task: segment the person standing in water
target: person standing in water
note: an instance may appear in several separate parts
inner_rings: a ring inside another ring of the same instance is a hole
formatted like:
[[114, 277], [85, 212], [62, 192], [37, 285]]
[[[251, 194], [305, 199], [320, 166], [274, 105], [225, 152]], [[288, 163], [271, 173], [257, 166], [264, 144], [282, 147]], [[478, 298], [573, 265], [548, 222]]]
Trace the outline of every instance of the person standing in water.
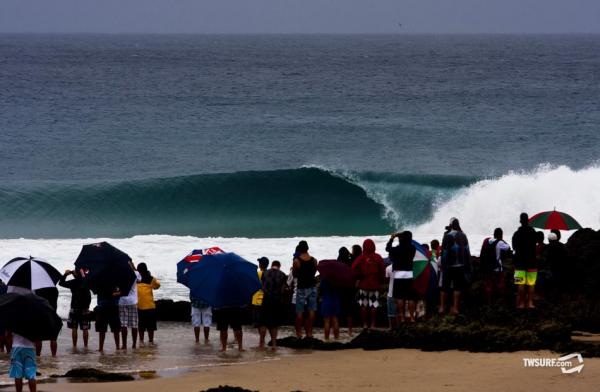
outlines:
[[154, 333], [157, 329], [156, 306], [154, 300], [153, 291], [160, 288], [160, 282], [152, 276], [145, 263], [139, 263], [137, 268], [141, 278], [137, 285], [138, 301], [138, 317], [139, 315], [138, 325], [140, 344], [144, 345], [144, 334], [147, 330], [149, 344], [153, 346], [154, 340]]
[[[409, 230], [401, 233], [392, 234], [387, 244], [386, 249], [392, 262], [393, 296], [396, 302], [398, 315], [398, 324], [404, 323], [405, 319], [405, 304], [408, 308], [409, 318], [410, 323], [415, 323], [416, 300], [417, 295], [413, 287], [414, 280], [413, 277], [413, 263], [416, 252], [416, 248], [412, 243], [412, 234]], [[395, 238], [399, 238], [399, 245], [394, 247], [393, 242]]]
[[[297, 247], [297, 255], [293, 261], [293, 273], [297, 280], [296, 305], [296, 333], [298, 338], [302, 338], [302, 324], [307, 338], [312, 338], [313, 334], [313, 326], [317, 304], [316, 276], [317, 268], [317, 260], [308, 253], [309, 248], [306, 241], [300, 241]], [[305, 311], [307, 315], [305, 319]]]
[[[71, 291], [71, 298], [70, 309], [66, 326], [72, 330], [72, 342], [73, 348], [77, 348], [78, 336], [78, 328], [82, 329], [82, 335], [84, 348], [88, 348], [89, 335], [89, 331], [91, 324], [91, 314], [89, 310], [91, 302], [91, 293], [88, 287], [84, 285], [81, 275], [76, 271], [66, 270], [59, 282], [59, 286], [67, 288]], [[67, 280], [68, 275], [72, 275], [74, 279]]]
[[358, 278], [358, 305], [360, 306], [362, 323], [364, 329], [375, 328], [376, 322], [377, 310], [380, 306], [379, 292], [385, 280], [385, 266], [382, 258], [376, 251], [375, 243], [370, 239], [366, 239], [363, 244], [363, 252], [353, 263], [352, 268]]

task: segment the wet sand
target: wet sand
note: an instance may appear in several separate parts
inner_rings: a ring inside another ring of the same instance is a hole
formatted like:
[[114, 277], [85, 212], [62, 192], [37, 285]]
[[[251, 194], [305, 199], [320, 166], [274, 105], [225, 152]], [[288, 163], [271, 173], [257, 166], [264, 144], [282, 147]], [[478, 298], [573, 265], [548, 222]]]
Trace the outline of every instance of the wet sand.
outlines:
[[506, 353], [471, 353], [458, 351], [432, 352], [404, 349], [374, 351], [350, 350], [331, 352], [314, 352], [301, 355], [279, 357], [265, 362], [241, 363], [200, 369], [175, 377], [167, 377], [150, 380], [114, 383], [66, 384], [41, 384], [39, 391], [134, 392], [160, 391], [177, 392], [195, 392], [221, 385], [238, 386], [263, 392], [274, 391], [398, 391], [402, 390], [429, 391], [478, 391], [495, 392], [542, 391], [546, 392], [561, 391], [596, 391], [600, 383], [600, 358], [584, 359], [584, 370], [578, 374], [562, 374], [560, 368], [524, 368], [523, 358], [557, 358], [558, 354], [546, 351]]

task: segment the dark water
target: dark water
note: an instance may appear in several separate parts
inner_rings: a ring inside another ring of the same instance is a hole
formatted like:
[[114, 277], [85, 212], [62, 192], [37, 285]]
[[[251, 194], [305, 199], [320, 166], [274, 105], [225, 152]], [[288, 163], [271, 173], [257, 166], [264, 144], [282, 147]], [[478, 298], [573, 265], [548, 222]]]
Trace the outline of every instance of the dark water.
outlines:
[[[532, 169], [543, 162], [577, 169], [593, 164], [600, 156], [600, 35], [540, 36], [232, 36], [0, 35], [0, 237], [97, 235], [122, 236], [145, 233], [265, 236], [383, 233], [399, 223], [421, 223], [429, 218], [436, 201], [447, 199], [477, 178], [499, 176], [511, 170]], [[307, 165], [326, 169], [298, 170]]]

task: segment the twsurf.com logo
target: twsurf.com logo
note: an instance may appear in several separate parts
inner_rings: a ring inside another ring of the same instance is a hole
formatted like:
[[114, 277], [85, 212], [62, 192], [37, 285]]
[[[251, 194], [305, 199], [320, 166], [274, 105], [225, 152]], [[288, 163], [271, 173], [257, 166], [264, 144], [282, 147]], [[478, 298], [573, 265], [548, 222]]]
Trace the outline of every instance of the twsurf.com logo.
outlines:
[[573, 353], [557, 358], [523, 358], [523, 363], [524, 367], [538, 367], [536, 368], [545, 367], [560, 368], [563, 374], [580, 373], [584, 367], [583, 358], [580, 353]]

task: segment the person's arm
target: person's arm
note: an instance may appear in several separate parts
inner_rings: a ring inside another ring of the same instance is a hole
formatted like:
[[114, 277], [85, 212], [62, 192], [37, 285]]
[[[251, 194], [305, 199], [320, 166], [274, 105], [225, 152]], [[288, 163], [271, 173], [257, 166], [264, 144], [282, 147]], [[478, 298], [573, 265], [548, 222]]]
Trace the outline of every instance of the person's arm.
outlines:
[[300, 260], [298, 258], [294, 258], [292, 268], [292, 272], [295, 277], [296, 275], [296, 274], [300, 267]]
[[386, 245], [385, 251], [389, 253], [391, 250], [393, 246], [393, 242], [395, 237], [395, 234], [392, 234]]
[[67, 277], [72, 274], [72, 271], [68, 270], [66, 270], [62, 276], [59, 281], [59, 285], [62, 287], [64, 287], [70, 289], [74, 286], [75, 282], [75, 279], [73, 279], [69, 281], [66, 280]]
[[161, 285], [160, 286], [160, 281], [159, 281], [155, 278], [153, 278], [151, 285], [152, 289], [157, 290], [155, 289], [159, 289]]

